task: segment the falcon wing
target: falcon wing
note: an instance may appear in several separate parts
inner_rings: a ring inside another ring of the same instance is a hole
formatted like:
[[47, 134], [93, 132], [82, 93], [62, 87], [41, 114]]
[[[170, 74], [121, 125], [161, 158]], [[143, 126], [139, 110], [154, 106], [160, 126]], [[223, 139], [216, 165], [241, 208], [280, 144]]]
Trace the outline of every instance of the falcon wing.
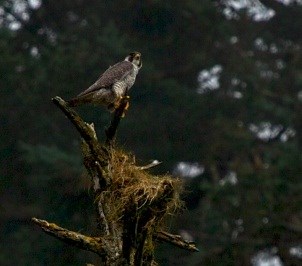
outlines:
[[127, 75], [133, 70], [133, 66], [131, 62], [127, 61], [122, 61], [108, 68], [99, 78], [96, 82], [87, 89], [78, 95], [78, 97], [87, 95], [101, 88], [107, 88], [117, 81], [120, 80]]

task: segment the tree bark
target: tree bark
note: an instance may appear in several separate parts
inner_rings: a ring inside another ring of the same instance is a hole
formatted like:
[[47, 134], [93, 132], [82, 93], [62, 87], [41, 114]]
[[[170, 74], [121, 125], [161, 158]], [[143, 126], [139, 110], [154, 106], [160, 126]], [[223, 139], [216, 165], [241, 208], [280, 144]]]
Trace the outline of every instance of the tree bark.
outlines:
[[163, 241], [190, 251], [198, 251], [194, 243], [186, 241], [177, 235], [173, 235], [162, 230], [164, 218], [181, 206], [180, 195], [180, 184], [178, 180], [168, 176], [154, 176], [145, 171], [159, 164], [157, 161], [145, 166], [136, 166], [134, 158], [118, 150], [115, 145], [115, 139], [118, 126], [128, 105], [128, 97], [124, 100], [114, 114], [110, 125], [106, 132], [106, 141], [104, 145], [98, 141], [93, 124], [87, 124], [64, 100], [56, 96], [53, 101], [63, 112], [72, 123], [80, 134], [82, 141], [81, 146], [84, 164], [91, 179], [95, 198], [93, 203], [97, 212], [99, 233], [97, 237], [87, 236], [62, 228], [55, 224], [35, 218], [31, 220], [46, 233], [64, 242], [81, 249], [88, 250], [97, 254], [101, 257], [105, 265], [156, 265], [154, 258], [154, 251], [155, 245], [154, 240]]

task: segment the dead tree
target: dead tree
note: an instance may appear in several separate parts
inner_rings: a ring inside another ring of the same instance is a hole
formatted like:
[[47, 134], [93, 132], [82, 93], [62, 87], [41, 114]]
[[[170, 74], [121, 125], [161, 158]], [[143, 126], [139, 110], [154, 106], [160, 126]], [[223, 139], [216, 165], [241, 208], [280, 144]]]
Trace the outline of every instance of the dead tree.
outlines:
[[124, 99], [114, 114], [110, 125], [106, 131], [106, 143], [99, 143], [93, 125], [85, 123], [79, 115], [60, 97], [56, 97], [52, 100], [72, 123], [80, 134], [82, 141], [81, 147], [84, 165], [91, 178], [94, 195], [93, 203], [97, 212], [99, 235], [94, 237], [88, 236], [60, 227], [56, 224], [35, 218], [31, 220], [48, 234], [78, 248], [94, 252], [100, 256], [104, 265], [157, 265], [154, 259], [155, 242], [167, 242], [178, 247], [192, 251], [198, 251], [194, 243], [184, 240], [180, 236], [171, 234], [163, 230], [165, 217], [180, 208], [181, 202], [179, 195], [181, 186], [180, 181], [169, 176], [154, 176], [147, 172], [148, 169], [158, 164], [156, 163], [140, 167], [136, 165], [134, 157], [118, 150], [115, 144], [115, 138], [118, 125], [127, 105], [128, 99]]

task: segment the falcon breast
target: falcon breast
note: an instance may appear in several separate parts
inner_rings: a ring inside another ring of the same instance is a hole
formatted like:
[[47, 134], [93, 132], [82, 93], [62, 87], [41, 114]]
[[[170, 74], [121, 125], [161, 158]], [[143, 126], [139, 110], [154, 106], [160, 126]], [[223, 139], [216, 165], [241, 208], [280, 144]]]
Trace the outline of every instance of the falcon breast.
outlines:
[[142, 66], [142, 61], [140, 52], [132, 52], [122, 61], [108, 68], [104, 73], [100, 75], [99, 79], [87, 89], [74, 98], [67, 103], [72, 107], [87, 103], [90, 103], [98, 105], [104, 105], [111, 109], [116, 106], [116, 105], [120, 100], [129, 90], [133, 85], [135, 81], [137, 75], [139, 71]]

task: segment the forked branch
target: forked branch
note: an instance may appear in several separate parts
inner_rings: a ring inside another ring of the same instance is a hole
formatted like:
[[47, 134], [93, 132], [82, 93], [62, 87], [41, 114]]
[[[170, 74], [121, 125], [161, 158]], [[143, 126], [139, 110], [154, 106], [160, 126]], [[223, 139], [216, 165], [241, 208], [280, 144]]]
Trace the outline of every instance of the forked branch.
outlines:
[[93, 125], [86, 124], [79, 115], [60, 97], [56, 97], [51, 100], [59, 107], [79, 132], [83, 140], [81, 148], [85, 166], [91, 178], [94, 195], [94, 201], [97, 211], [98, 225], [101, 230], [100, 237], [90, 237], [60, 227], [55, 224], [35, 218], [31, 220], [48, 234], [76, 247], [94, 252], [102, 258], [106, 265], [152, 265], [154, 261], [154, 255], [153, 240], [163, 241], [190, 251], [198, 251], [194, 243], [185, 240], [180, 236], [161, 231], [163, 219], [182, 205], [179, 195], [181, 188], [181, 183], [169, 175], [161, 176], [155, 176], [145, 171], [161, 163], [156, 161], [141, 167], [135, 165], [135, 159], [113, 147], [118, 126], [128, 106], [128, 98], [124, 97], [115, 112], [110, 125], [106, 131], [106, 144], [101, 144], [98, 140]]

